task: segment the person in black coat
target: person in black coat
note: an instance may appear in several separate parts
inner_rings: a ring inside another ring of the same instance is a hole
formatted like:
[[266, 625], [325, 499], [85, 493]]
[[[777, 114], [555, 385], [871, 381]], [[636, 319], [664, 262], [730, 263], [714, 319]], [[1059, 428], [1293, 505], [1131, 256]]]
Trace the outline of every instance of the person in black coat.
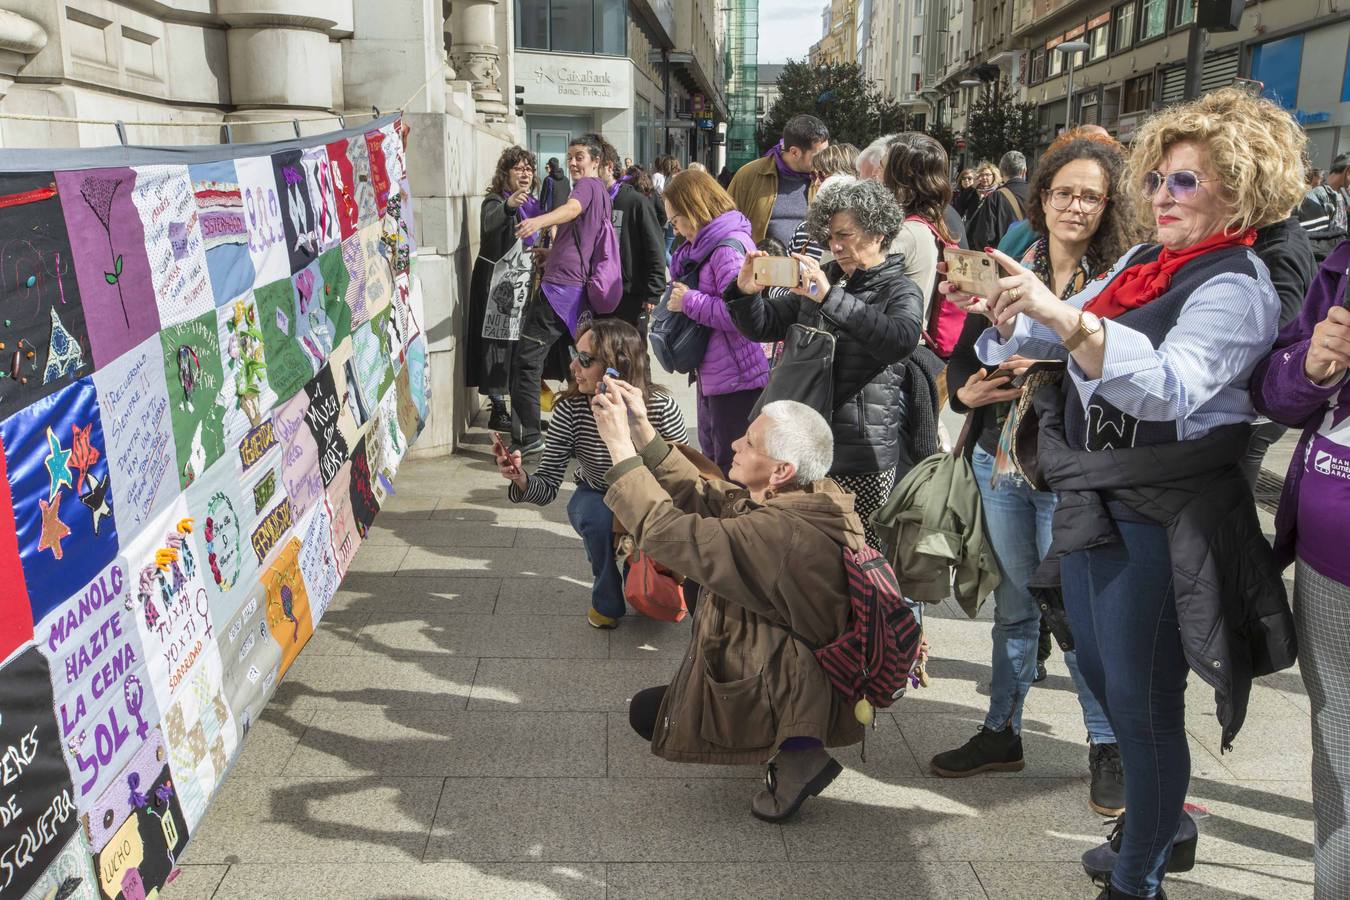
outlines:
[[1013, 224], [1025, 218], [1028, 201], [1027, 163], [1024, 155], [1018, 151], [1007, 151], [999, 161], [999, 170], [1005, 180], [1001, 186], [985, 197], [969, 220], [967, 233], [970, 244], [975, 249], [982, 250], [986, 247], [995, 247]]
[[[864, 522], [869, 546], [880, 546], [869, 517], [886, 500], [898, 476], [914, 464], [906, 448], [908, 409], [904, 363], [916, 349], [920, 338], [924, 300], [917, 285], [904, 274], [904, 257], [884, 255], [904, 220], [893, 195], [875, 180], [847, 180], [821, 188], [810, 209], [806, 225], [816, 240], [827, 241], [834, 259], [822, 268], [813, 257], [793, 253], [803, 268], [803, 280], [786, 296], [772, 296], [754, 282], [753, 259], [769, 255], [759, 249], [748, 254], [737, 279], [724, 293], [730, 317], [744, 336], [763, 343], [783, 340], [794, 322], [825, 329], [837, 336], [832, 368], [834, 409], [830, 418], [835, 444], [831, 478], [856, 496], [855, 508]], [[775, 386], [771, 372], [768, 391]]]
[[506, 398], [509, 391], [511, 369], [525, 300], [528, 295], [533, 266], [529, 250], [535, 239], [518, 240], [513, 232], [519, 221], [542, 212], [532, 192], [536, 188], [535, 157], [522, 147], [512, 146], [502, 152], [480, 208], [480, 251], [472, 272], [466, 328], [466, 384], [489, 398], [491, 406], [490, 429], [508, 432], [511, 427]]
[[612, 223], [618, 240], [623, 278], [622, 298], [612, 315], [635, 326], [646, 343], [646, 307], [660, 299], [666, 284], [665, 243], [663, 229], [656, 214], [653, 200], [635, 186], [635, 178], [621, 169], [617, 150], [607, 143], [602, 148], [600, 178], [609, 190], [613, 204]]
[[541, 213], [552, 212], [567, 202], [570, 195], [570, 183], [564, 169], [555, 156], [547, 161], [547, 171], [540, 190], [540, 197]]

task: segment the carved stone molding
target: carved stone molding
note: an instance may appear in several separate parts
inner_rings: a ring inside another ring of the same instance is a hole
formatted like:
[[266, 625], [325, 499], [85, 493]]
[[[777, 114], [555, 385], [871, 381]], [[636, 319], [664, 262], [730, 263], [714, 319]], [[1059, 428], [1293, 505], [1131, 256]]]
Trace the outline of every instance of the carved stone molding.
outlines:
[[507, 109], [499, 87], [500, 71], [500, 50], [496, 42], [495, 14], [498, 0], [455, 0], [451, 5], [449, 61], [458, 73], [458, 77], [470, 82], [478, 116], [489, 122], [505, 121]]
[[7, 94], [19, 71], [27, 64], [28, 60], [47, 45], [48, 35], [40, 24], [10, 10], [0, 10], [0, 99]]

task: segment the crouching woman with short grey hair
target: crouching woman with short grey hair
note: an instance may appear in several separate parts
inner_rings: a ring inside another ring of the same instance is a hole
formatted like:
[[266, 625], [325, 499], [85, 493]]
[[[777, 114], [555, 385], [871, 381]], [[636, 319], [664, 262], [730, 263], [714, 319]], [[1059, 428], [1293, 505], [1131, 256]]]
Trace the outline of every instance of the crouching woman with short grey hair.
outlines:
[[607, 389], [592, 401], [597, 428], [613, 460], [605, 501], [645, 554], [703, 586], [695, 609], [690, 649], [671, 685], [640, 690], [630, 701], [630, 723], [660, 757], [677, 762], [768, 765], [765, 788], [751, 799], [751, 814], [768, 822], [789, 819], [807, 797], [820, 793], [843, 769], [823, 748], [857, 744], [864, 734], [851, 706], [836, 692], [809, 648], [789, 635], [788, 629], [821, 646], [843, 634], [851, 611], [842, 550], [864, 547], [862, 522], [853, 510], [854, 498], [825, 476], [831, 465], [834, 441], [828, 423], [811, 408], [791, 400], [769, 403], [737, 442], [728, 481], [702, 479], [693, 464], [662, 440], [648, 421], [641, 393], [627, 384], [606, 377]]

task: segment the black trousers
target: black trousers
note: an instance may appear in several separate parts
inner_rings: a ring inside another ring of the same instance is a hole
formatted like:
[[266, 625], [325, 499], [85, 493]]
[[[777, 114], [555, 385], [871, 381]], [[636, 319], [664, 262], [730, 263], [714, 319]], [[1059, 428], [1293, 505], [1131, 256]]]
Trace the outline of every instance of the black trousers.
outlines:
[[567, 327], [540, 290], [535, 294], [522, 322], [512, 367], [510, 391], [513, 435], [524, 447], [539, 441], [541, 434], [540, 387], [546, 361], [557, 340], [568, 333]]
[[1261, 469], [1263, 460], [1271, 446], [1281, 438], [1287, 430], [1285, 426], [1271, 421], [1252, 425], [1252, 431], [1247, 452], [1240, 465], [1250, 486], [1254, 489]]
[[630, 724], [634, 731], [645, 740], [651, 741], [653, 736], [660, 707], [669, 686], [658, 686], [638, 691], [631, 700], [629, 711]]

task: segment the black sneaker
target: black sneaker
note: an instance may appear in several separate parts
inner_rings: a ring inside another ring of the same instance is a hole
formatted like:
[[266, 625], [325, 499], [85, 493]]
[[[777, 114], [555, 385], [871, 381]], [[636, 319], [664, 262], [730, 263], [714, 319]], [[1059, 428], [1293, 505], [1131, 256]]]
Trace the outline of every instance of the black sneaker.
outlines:
[[1089, 805], [1095, 812], [1108, 817], [1118, 817], [1125, 811], [1125, 775], [1117, 744], [1091, 744], [1089, 754], [1089, 764], [1091, 779]]
[[492, 401], [488, 428], [493, 431], [510, 433], [512, 422], [506, 403], [501, 401]]
[[994, 731], [981, 726], [976, 735], [960, 748], [935, 755], [930, 763], [930, 770], [938, 776], [952, 778], [969, 777], [980, 773], [999, 771], [1008, 772], [1021, 771], [1024, 767], [1023, 751], [1020, 736], [1008, 725], [1002, 730]]
[[1033, 677], [1033, 683], [1039, 683], [1044, 681], [1048, 676], [1048, 674], [1044, 662], [1038, 661], [1035, 667], [1035, 671]]

